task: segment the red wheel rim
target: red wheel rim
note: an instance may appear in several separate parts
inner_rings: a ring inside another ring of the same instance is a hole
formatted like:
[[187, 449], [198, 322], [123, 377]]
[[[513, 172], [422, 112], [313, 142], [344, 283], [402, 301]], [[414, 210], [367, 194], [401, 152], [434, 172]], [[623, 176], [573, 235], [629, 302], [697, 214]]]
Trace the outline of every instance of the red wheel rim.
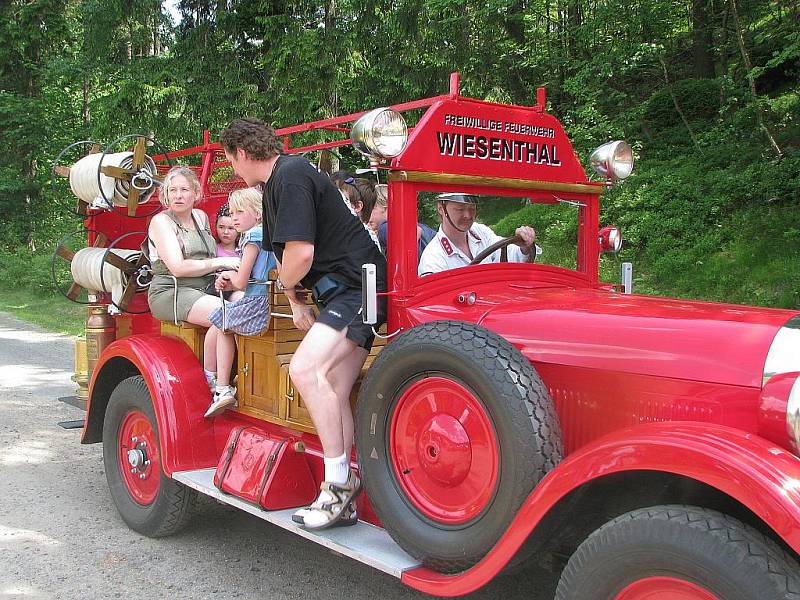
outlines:
[[142, 412], [133, 410], [126, 415], [119, 430], [118, 457], [118, 465], [127, 489], [133, 499], [140, 505], [150, 505], [155, 499], [159, 490], [160, 476], [160, 459], [156, 434], [149, 419]]
[[717, 596], [699, 585], [681, 579], [670, 577], [650, 577], [638, 580], [627, 586], [615, 596], [615, 600], [721, 600]]
[[448, 525], [460, 525], [478, 516], [489, 504], [494, 496], [499, 476], [499, 446], [494, 428], [485, 408], [472, 392], [458, 382], [441, 377], [430, 377], [416, 382], [406, 389], [397, 403], [390, 424], [390, 458], [395, 475], [404, 493], [416, 509], [429, 518]]

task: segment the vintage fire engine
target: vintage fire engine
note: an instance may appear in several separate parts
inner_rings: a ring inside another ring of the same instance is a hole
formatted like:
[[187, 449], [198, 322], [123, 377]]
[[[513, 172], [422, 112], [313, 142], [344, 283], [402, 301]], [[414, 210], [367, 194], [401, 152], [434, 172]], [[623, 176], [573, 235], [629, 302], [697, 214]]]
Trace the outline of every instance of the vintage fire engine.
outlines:
[[[353, 392], [357, 455], [352, 458], [365, 483], [356, 526], [309, 533], [291, 522], [292, 509], [314, 499], [322, 476], [321, 448], [304, 405], [288, 376], [288, 363], [303, 334], [292, 325], [287, 301], [275, 285], [270, 288], [272, 323], [261, 336], [237, 339], [238, 407], [210, 420], [202, 417], [210, 398], [200, 362], [204, 329], [182, 323], [156, 321], [146, 311], [148, 264], [139, 249], [149, 217], [161, 208], [154, 193], [160, 176], [175, 160], [193, 164], [203, 184], [204, 208], [212, 217], [231, 189], [245, 185], [232, 176], [221, 149], [206, 133], [202, 146], [148, 156], [144, 137], [137, 137], [132, 151], [94, 153], [56, 172], [70, 177], [89, 231], [89, 249], [59, 245], [55, 261], [69, 261], [74, 281], [67, 294], [75, 299], [84, 287], [91, 293], [87, 339], [90, 374], [82, 443], [102, 442], [108, 484], [118, 511], [129, 527], [150, 537], [176, 533], [190, 518], [197, 493], [205, 494], [381, 570], [424, 592], [450, 597], [469, 593], [525, 559], [546, 560], [561, 571], [556, 598], [635, 600], [659, 598], [707, 600], [800, 598], [800, 316], [797, 312], [634, 295], [598, 280], [600, 254], [620, 249], [620, 231], [599, 225], [599, 200], [608, 183], [588, 179], [559, 121], [546, 112], [543, 88], [532, 107], [504, 105], [461, 97], [456, 73], [446, 95], [278, 130], [288, 153], [331, 150], [354, 142], [389, 183], [388, 320]], [[541, 262], [478, 264], [421, 277], [417, 271], [417, 205], [441, 192], [459, 192], [576, 211], [578, 244], [571, 268]], [[625, 178], [633, 167], [628, 146], [613, 142], [595, 151], [591, 161], [608, 179]], [[245, 452], [251, 470], [217, 487], [230, 452]], [[345, 138], [312, 145], [292, 145], [297, 135], [320, 129]], [[243, 426], [260, 435], [244, 449], [231, 444]], [[407, 130], [402, 114], [419, 116]]]

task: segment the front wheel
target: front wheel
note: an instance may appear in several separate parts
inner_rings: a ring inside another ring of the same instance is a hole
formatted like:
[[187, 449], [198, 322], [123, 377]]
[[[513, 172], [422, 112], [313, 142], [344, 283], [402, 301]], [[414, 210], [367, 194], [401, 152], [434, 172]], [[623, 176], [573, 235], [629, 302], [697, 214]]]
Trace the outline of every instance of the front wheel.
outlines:
[[505, 339], [476, 325], [452, 321], [437, 321], [410, 329], [386, 347], [374, 361], [360, 390], [356, 418], [357, 443], [364, 484], [372, 504], [387, 531], [403, 549], [429, 567], [444, 572], [458, 572], [473, 566], [496, 544], [535, 485], [559, 462], [563, 453], [557, 416], [547, 389], [528, 360]]
[[111, 496], [122, 518], [131, 529], [149, 537], [161, 537], [172, 534], [183, 528], [191, 516], [197, 492], [169, 478], [162, 472], [159, 434], [151, 398], [146, 384], [141, 376], [133, 376], [124, 380], [115, 388], [110, 397], [103, 425], [103, 449], [105, 470]]
[[715, 511], [699, 507], [677, 506], [659, 506], [632, 511], [611, 521], [590, 535], [573, 554], [563, 572], [556, 591], [556, 600], [767, 600], [800, 600], [800, 566], [767, 537], [736, 519]]

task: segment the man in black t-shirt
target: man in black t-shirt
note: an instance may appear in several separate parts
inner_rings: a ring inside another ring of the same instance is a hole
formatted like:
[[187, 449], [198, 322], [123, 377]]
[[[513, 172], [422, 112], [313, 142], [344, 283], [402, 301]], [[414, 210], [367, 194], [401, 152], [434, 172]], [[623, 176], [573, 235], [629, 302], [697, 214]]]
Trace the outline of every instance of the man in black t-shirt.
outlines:
[[[361, 488], [361, 481], [349, 467], [354, 428], [349, 396], [374, 339], [372, 328], [363, 324], [361, 316], [361, 264], [376, 264], [378, 291], [385, 291], [386, 261], [360, 221], [346, 207], [339, 192], [325, 175], [320, 173], [303, 157], [283, 155], [281, 143], [273, 129], [256, 118], [235, 120], [221, 135], [220, 141], [233, 169], [250, 186], [263, 185], [264, 244], [271, 243], [279, 264], [279, 281], [290, 303], [295, 326], [307, 332], [292, 358], [289, 369], [291, 379], [307, 406], [324, 450], [325, 476], [319, 497], [309, 508], [298, 510], [292, 518], [309, 529], [321, 529], [335, 523], [357, 523], [354, 500]], [[304, 295], [296, 290], [298, 283], [311, 290], [320, 312], [315, 316]], [[384, 318], [383, 302], [379, 302], [380, 320]]]

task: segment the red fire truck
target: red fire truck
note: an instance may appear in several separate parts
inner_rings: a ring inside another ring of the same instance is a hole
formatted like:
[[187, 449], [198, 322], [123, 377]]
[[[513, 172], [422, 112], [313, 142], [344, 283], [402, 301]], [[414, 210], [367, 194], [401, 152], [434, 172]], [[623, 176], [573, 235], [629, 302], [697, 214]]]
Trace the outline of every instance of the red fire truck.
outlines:
[[[456, 73], [448, 94], [278, 130], [288, 153], [332, 150], [354, 142], [389, 186], [388, 321], [353, 392], [357, 453], [351, 465], [361, 472], [366, 491], [358, 499], [359, 524], [310, 533], [291, 522], [293, 509], [314, 499], [322, 476], [321, 448], [304, 405], [289, 379], [288, 363], [303, 334], [293, 327], [286, 299], [276, 285], [270, 288], [272, 323], [261, 336], [237, 339], [238, 407], [210, 420], [202, 417], [210, 399], [201, 364], [203, 329], [180, 322], [159, 323], [146, 312], [147, 261], [138, 250], [150, 215], [161, 209], [153, 189], [170, 162], [190, 162], [201, 178], [208, 215], [242, 182], [233, 177], [219, 145], [206, 134], [202, 146], [148, 157], [143, 140], [110, 167], [101, 157], [89, 166], [98, 188], [82, 198], [93, 256], [99, 257], [99, 278], [78, 273], [69, 296], [88, 286], [92, 301], [87, 337], [91, 373], [82, 443], [102, 443], [108, 484], [118, 511], [129, 527], [150, 537], [176, 533], [188, 520], [200, 492], [397, 577], [410, 587], [435, 595], [458, 596], [476, 590], [502, 571], [531, 558], [560, 565], [557, 599], [636, 600], [660, 598], [706, 600], [800, 598], [800, 312], [635, 295], [598, 279], [600, 254], [620, 249], [619, 230], [600, 226], [600, 199], [609, 182], [589, 180], [559, 121], [545, 110], [545, 90], [539, 90], [534, 106], [512, 106], [461, 97]], [[537, 262], [479, 264], [419, 277], [416, 233], [419, 205], [446, 191], [573, 214], [575, 253], [549, 262], [546, 236], [539, 236], [544, 252]], [[591, 161], [609, 180], [629, 175], [633, 162], [626, 144], [612, 143], [596, 151]], [[335, 140], [307, 145], [293, 143], [309, 131], [325, 131]], [[79, 253], [61, 245], [56, 256], [71, 261], [73, 274], [92, 265], [75, 266]], [[224, 478], [233, 453], [239, 457], [237, 477]], [[416, 119], [406, 132], [403, 115]]]

